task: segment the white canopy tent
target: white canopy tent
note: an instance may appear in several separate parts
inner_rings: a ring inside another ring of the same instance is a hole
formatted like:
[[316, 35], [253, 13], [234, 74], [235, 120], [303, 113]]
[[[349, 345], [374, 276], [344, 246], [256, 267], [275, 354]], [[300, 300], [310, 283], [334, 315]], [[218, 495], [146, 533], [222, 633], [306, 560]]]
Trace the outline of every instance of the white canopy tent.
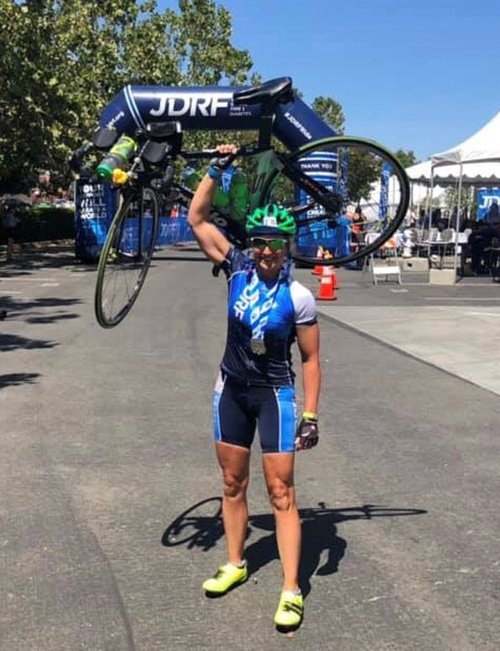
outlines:
[[500, 111], [488, 123], [472, 136], [458, 145], [444, 152], [438, 154], [434, 154], [431, 158], [433, 167], [452, 164], [461, 165], [472, 163], [500, 162]]
[[[426, 161], [405, 170], [407, 172], [415, 168], [422, 168], [422, 172], [418, 172], [418, 179], [409, 175], [411, 186], [411, 198], [410, 205], [419, 205], [426, 204], [429, 198], [430, 176], [431, 169], [430, 165], [430, 161]], [[381, 189], [381, 185], [380, 181], [375, 181], [372, 186], [369, 198], [360, 202], [362, 210], [365, 214], [372, 207], [378, 217], [378, 208], [380, 204]], [[400, 200], [399, 182], [392, 175], [389, 180], [387, 195], [388, 205], [394, 207], [398, 205]], [[424, 176], [424, 165], [426, 172], [428, 167], [429, 175], [427, 181]], [[445, 190], [439, 190], [435, 193], [435, 197]]]
[[[500, 187], [500, 161], [498, 162], [474, 163], [467, 164], [462, 171], [462, 183], [468, 185], [479, 187]], [[428, 160], [405, 169], [411, 183], [429, 187], [431, 183], [432, 169], [432, 161]], [[457, 185], [459, 178], [459, 167], [455, 164], [451, 165], [445, 165], [434, 168], [434, 186], [444, 187]]]
[[[413, 204], [425, 201], [431, 204], [433, 195], [436, 196], [436, 188], [441, 194], [445, 186], [456, 186], [458, 190], [458, 215], [460, 215], [460, 203], [461, 189], [463, 184], [479, 187], [500, 187], [500, 111], [484, 126], [472, 136], [449, 150], [433, 155], [429, 160], [405, 169], [412, 186], [412, 200]], [[380, 195], [380, 183], [375, 183], [373, 187], [370, 199], [362, 205], [363, 209], [378, 203]], [[388, 198], [389, 204], [396, 204], [399, 200], [399, 193], [395, 186], [393, 177], [389, 182]], [[458, 255], [458, 246], [456, 246], [454, 268], [456, 274]], [[460, 224], [458, 216], [457, 229], [458, 234]]]
[[[460, 228], [461, 188], [467, 178], [467, 174], [471, 172], [470, 178], [475, 178], [475, 184], [481, 184], [481, 176], [484, 181], [494, 182], [495, 174], [492, 170], [491, 165], [500, 165], [500, 111], [484, 126], [472, 136], [449, 150], [431, 156], [431, 180], [430, 185], [431, 199], [435, 178], [441, 169], [452, 166], [457, 170], [458, 178], [457, 234]], [[455, 246], [454, 271], [456, 277], [458, 258], [458, 246]], [[474, 177], [474, 165], [479, 169], [478, 165], [484, 165], [484, 170]], [[497, 170], [497, 178], [500, 185], [500, 175]]]

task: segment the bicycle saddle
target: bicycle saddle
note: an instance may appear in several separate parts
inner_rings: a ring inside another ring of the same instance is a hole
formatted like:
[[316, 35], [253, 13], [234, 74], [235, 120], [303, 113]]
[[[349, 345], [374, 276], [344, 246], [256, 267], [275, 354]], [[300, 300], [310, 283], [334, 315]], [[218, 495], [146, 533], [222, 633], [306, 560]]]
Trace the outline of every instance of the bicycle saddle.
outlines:
[[292, 79], [289, 77], [282, 77], [276, 79], [270, 80], [261, 85], [235, 92], [233, 96], [233, 103], [235, 106], [243, 104], [247, 105], [285, 103], [293, 100]]
[[181, 126], [180, 122], [174, 121], [150, 123], [146, 124], [146, 134], [148, 139], [162, 142], [166, 140], [172, 139], [174, 140], [178, 138], [178, 135], [181, 131]]

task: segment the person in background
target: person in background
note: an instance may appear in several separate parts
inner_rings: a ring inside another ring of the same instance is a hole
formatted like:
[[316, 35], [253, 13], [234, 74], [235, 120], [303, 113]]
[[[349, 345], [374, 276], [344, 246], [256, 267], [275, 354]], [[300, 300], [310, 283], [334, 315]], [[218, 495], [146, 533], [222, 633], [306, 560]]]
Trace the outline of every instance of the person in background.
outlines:
[[468, 242], [471, 258], [471, 268], [474, 274], [480, 275], [488, 273], [488, 251], [491, 246], [491, 243], [494, 236], [494, 232], [490, 224], [482, 219], [478, 224], [477, 228], [469, 235]]
[[500, 218], [499, 207], [498, 203], [494, 202], [491, 206], [485, 219], [488, 222], [493, 226], [498, 226], [500, 222]]
[[14, 207], [5, 202], [1, 204], [0, 208], [2, 216], [2, 226], [6, 234], [6, 241], [7, 245], [6, 250], [6, 262], [12, 262], [13, 258], [13, 250], [17, 232], [17, 227], [19, 223], [19, 218], [16, 214]]

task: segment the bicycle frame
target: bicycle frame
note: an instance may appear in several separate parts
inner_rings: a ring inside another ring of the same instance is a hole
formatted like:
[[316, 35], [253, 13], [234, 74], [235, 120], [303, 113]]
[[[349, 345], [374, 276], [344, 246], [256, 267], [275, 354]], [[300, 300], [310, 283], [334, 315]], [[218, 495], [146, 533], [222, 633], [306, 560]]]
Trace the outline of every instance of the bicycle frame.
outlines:
[[[182, 130], [259, 130], [258, 145], [244, 148], [239, 155], [258, 157], [258, 170], [250, 191], [249, 209], [252, 210], [266, 202], [269, 193], [268, 180], [275, 168], [286, 168], [287, 175], [305, 188], [310, 196], [317, 200], [325, 195], [322, 186], [299, 170], [286, 165], [286, 156], [280, 155], [272, 149], [269, 132], [264, 125], [265, 120], [272, 119], [272, 132], [289, 150], [293, 151], [311, 142], [337, 136], [336, 132], [322, 120], [310, 107], [297, 97], [286, 103], [277, 103], [273, 111], [273, 120], [260, 104], [243, 104], [234, 105], [233, 98], [235, 92], [245, 90], [250, 87], [193, 87], [137, 86], [128, 85], [114, 97], [101, 113], [99, 126], [116, 129], [119, 134], [125, 133], [133, 137], [138, 129], [145, 131], [147, 124], [170, 121], [179, 122]], [[208, 156], [203, 152], [181, 152], [181, 156], [188, 159]]]
[[[99, 127], [114, 127], [120, 134], [124, 133], [133, 137], [137, 129], [145, 129], [147, 123], [171, 121], [179, 121], [183, 130], [260, 130], [261, 124], [262, 110], [260, 105], [234, 105], [232, 100], [235, 92], [247, 89], [249, 86], [235, 87], [178, 87], [156, 86], [133, 86], [129, 85], [116, 95], [102, 111], [99, 121]], [[305, 103], [297, 96], [292, 102], [277, 105], [272, 129], [272, 133], [291, 151], [311, 142], [338, 135]]]
[[[250, 190], [249, 211], [270, 201], [278, 170], [298, 188], [302, 189], [308, 203], [321, 205], [324, 211], [316, 217], [309, 216], [301, 225], [315, 221], [324, 221], [325, 209], [333, 226], [344, 209], [344, 198], [342, 192], [317, 180], [294, 162], [301, 152], [314, 152], [315, 145], [332, 147], [330, 151], [335, 152], [335, 144], [330, 141], [338, 136], [336, 132], [319, 118], [316, 113], [291, 91], [291, 79], [283, 78], [257, 87], [178, 87], [156, 86], [127, 86], [102, 110], [99, 126], [133, 137], [140, 132], [147, 137], [148, 126], [172, 122], [178, 123], [177, 133], [187, 130], [258, 130], [257, 144], [241, 148], [239, 156], [256, 156], [258, 167]], [[179, 156], [187, 160], [213, 156], [215, 152], [183, 152], [180, 145], [172, 151], [171, 161]], [[289, 149], [288, 153], [277, 152], [270, 141], [273, 134]], [[342, 174], [340, 169], [335, 176], [340, 179]]]

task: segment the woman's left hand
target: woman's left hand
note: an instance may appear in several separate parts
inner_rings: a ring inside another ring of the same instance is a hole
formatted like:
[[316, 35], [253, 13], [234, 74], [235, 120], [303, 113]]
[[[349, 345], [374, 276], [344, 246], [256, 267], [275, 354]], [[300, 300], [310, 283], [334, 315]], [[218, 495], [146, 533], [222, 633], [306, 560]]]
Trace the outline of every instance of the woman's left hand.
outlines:
[[302, 418], [297, 428], [295, 442], [295, 447], [296, 451], [307, 450], [316, 446], [319, 440], [318, 421], [315, 419]]
[[237, 156], [238, 152], [238, 147], [233, 144], [224, 144], [216, 146], [217, 156], [210, 160], [210, 166], [215, 168], [220, 172], [222, 172], [230, 166]]

